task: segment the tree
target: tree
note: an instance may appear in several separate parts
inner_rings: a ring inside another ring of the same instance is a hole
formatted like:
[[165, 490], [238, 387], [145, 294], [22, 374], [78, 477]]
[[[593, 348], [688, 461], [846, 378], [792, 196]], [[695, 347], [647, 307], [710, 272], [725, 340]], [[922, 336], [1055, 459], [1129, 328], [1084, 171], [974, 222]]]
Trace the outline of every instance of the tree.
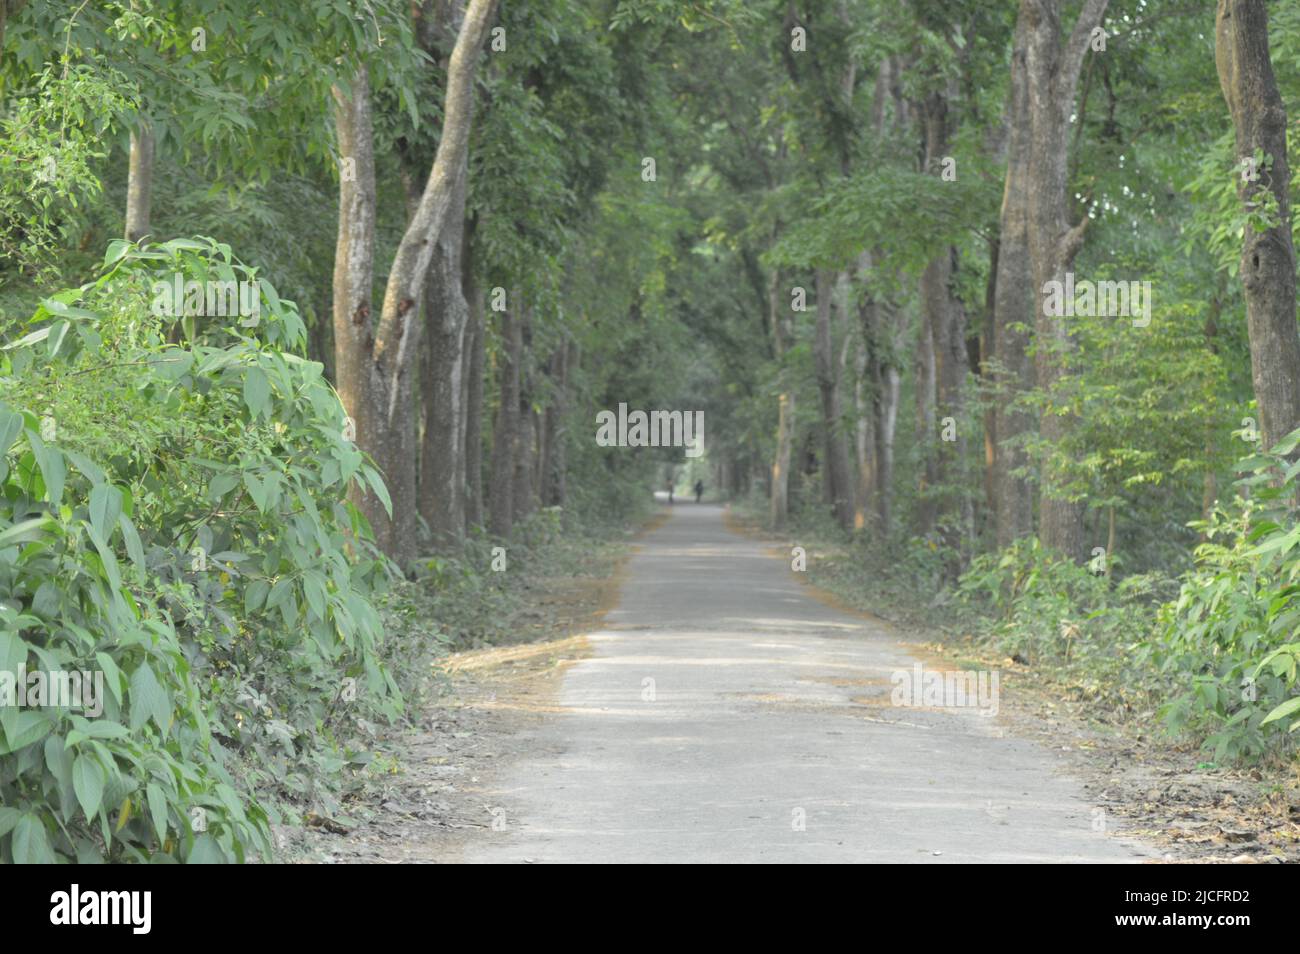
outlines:
[[1030, 332], [1034, 324], [1035, 296], [1029, 252], [1029, 200], [1030, 120], [1026, 55], [1028, 19], [1022, 15], [1017, 23], [1011, 56], [1010, 77], [1005, 120], [1008, 130], [1006, 174], [999, 223], [994, 296], [989, 351], [994, 408], [993, 429], [995, 438], [994, 477], [996, 540], [1001, 548], [1033, 532], [1033, 500], [1030, 486], [1022, 472], [1028, 466], [1023, 440], [1034, 422], [1016, 400], [1034, 387], [1034, 368], [1029, 353]]
[[358, 445], [371, 455], [385, 475], [392, 503], [387, 507], [375, 494], [364, 494], [356, 502], [371, 524], [381, 548], [402, 563], [414, 557], [417, 506], [414, 389], [421, 328], [418, 307], [433, 256], [454, 205], [469, 142], [475, 69], [482, 43], [495, 8], [495, 0], [470, 0], [449, 63], [441, 140], [426, 185], [394, 255], [377, 323], [371, 318], [375, 217], [375, 179], [372, 112], [368, 68], [363, 66], [348, 86], [335, 86], [335, 122], [343, 168], [340, 178], [340, 213], [335, 265], [333, 326], [335, 335], [337, 387], [355, 427]]
[[[1109, 0], [1086, 0], [1067, 38], [1062, 37], [1063, 0], [1022, 0], [1020, 14], [1025, 21], [1027, 90], [1030, 118], [1028, 177], [1028, 243], [1037, 310], [1035, 342], [1036, 379], [1038, 387], [1048, 392], [1060, 381], [1063, 355], [1070, 347], [1070, 334], [1063, 318], [1049, 316], [1046, 306], [1049, 282], [1063, 283], [1082, 244], [1088, 220], [1086, 215], [1072, 224], [1069, 212], [1068, 178], [1070, 150], [1069, 127], [1082, 65]], [[1081, 504], [1064, 496], [1049, 468], [1043, 473], [1039, 505], [1039, 537], [1044, 545], [1078, 560], [1085, 556]], [[1049, 444], [1066, 438], [1070, 424], [1068, 415], [1050, 407], [1040, 418], [1040, 434]]]
[[1260, 416], [1262, 442], [1267, 448], [1300, 426], [1300, 340], [1296, 319], [1296, 260], [1293, 246], [1286, 135], [1286, 111], [1272, 68], [1269, 47], [1267, 11], [1263, 0], [1219, 0], [1216, 15], [1215, 57], [1221, 87], [1233, 121], [1239, 174], [1238, 193], [1248, 213], [1239, 268], [1245, 295], [1253, 383]]

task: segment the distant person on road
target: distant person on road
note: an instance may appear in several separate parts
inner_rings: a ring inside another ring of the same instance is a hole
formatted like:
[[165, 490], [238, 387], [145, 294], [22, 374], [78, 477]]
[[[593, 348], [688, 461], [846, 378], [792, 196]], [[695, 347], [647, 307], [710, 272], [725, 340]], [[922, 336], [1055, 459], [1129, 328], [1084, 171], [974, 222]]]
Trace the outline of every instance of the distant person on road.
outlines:
[[704, 484], [701, 478], [697, 480], [694, 486], [695, 499], [697, 504], [700, 503], [704, 490]]
[[674, 484], [673, 480], [670, 476], [666, 482], [666, 488], [668, 495], [668, 501], [671, 506], [674, 501]]

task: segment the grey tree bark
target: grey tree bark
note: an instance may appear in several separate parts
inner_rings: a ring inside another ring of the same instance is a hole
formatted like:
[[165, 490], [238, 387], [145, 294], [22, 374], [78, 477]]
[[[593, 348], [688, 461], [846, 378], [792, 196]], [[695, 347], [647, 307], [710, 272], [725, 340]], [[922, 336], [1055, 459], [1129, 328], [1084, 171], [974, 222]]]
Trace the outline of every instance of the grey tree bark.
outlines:
[[493, 440], [489, 473], [488, 524], [491, 534], [501, 538], [509, 537], [514, 521], [514, 447], [518, 429], [520, 398], [520, 364], [523, 352], [521, 324], [514, 312], [513, 306], [502, 313], [501, 331], [502, 347], [497, 368], [499, 399], [493, 430]]
[[155, 137], [148, 120], [142, 120], [139, 128], [130, 133], [127, 193], [124, 237], [131, 242], [139, 242], [149, 235], [151, 228], [152, 183], [155, 157]]
[[463, 162], [448, 216], [429, 269], [425, 332], [428, 336], [428, 373], [422, 385], [426, 424], [421, 454], [420, 512], [432, 532], [435, 548], [455, 548], [463, 538], [465, 525], [463, 476], [462, 435], [465, 424], [463, 399], [465, 366], [463, 344], [469, 309], [463, 290], [462, 258], [467, 167]]
[[1216, 64], [1221, 86], [1233, 120], [1237, 158], [1242, 165], [1258, 156], [1266, 160], [1253, 168], [1253, 176], [1237, 175], [1239, 196], [1247, 209], [1259, 209], [1269, 198], [1277, 209], [1269, 228], [1258, 231], [1248, 225], [1244, 237], [1240, 271], [1245, 297], [1253, 383], [1259, 412], [1263, 447], [1272, 446], [1300, 425], [1300, 339], [1296, 319], [1296, 261], [1292, 237], [1286, 135], [1287, 118], [1270, 59], [1266, 3], [1261, 0], [1218, 0], [1215, 37]]
[[851, 529], [853, 518], [853, 489], [850, 473], [847, 443], [843, 426], [843, 411], [838, 370], [832, 332], [834, 273], [826, 269], [818, 269], [816, 276], [816, 325], [814, 345], [814, 364], [821, 399], [822, 421], [825, 458], [824, 463], [828, 501], [837, 522], [845, 529]]
[[[1065, 357], [1072, 348], [1072, 339], [1064, 320], [1044, 314], [1048, 282], [1063, 282], [1081, 246], [1088, 218], [1070, 223], [1068, 194], [1069, 132], [1081, 68], [1094, 30], [1100, 23], [1109, 0], [1086, 0], [1067, 38], [1062, 37], [1063, 0], [1022, 0], [1020, 14], [1025, 23], [1027, 87], [1030, 119], [1028, 238], [1036, 306], [1035, 370], [1038, 388], [1049, 392], [1062, 377]], [[1067, 499], [1060, 488], [1060, 476], [1049, 463], [1042, 468], [1039, 504], [1039, 537], [1043, 544], [1077, 561], [1086, 555], [1081, 503]], [[1046, 411], [1040, 416], [1039, 435], [1052, 448], [1065, 441], [1074, 424], [1067, 416]]]
[[[954, 545], [970, 533], [973, 511], [962, 481], [966, 455], [966, 439], [961, 427], [965, 413], [965, 381], [969, 369], [966, 342], [966, 311], [954, 288], [957, 256], [956, 247], [945, 246], [927, 263], [921, 278], [921, 303], [923, 314], [923, 335], [927, 330], [931, 340], [925, 358], [932, 358], [933, 368], [927, 368], [926, 397], [934, 396], [929, 423], [932, 429], [925, 437], [927, 448], [925, 474], [931, 485], [929, 499], [922, 502], [922, 532], [928, 531], [937, 514], [954, 511], [960, 514], [962, 530], [947, 542]], [[928, 174], [937, 175], [950, 146], [949, 91], [933, 90], [922, 100], [919, 111], [924, 132], [924, 167]], [[955, 431], [949, 441], [943, 421], [951, 417]]]
[[566, 470], [567, 418], [569, 399], [569, 380], [572, 372], [571, 365], [576, 352], [576, 342], [562, 341], [554, 350], [547, 366], [547, 375], [550, 380], [552, 396], [543, 415], [543, 432], [539, 490], [540, 501], [543, 506], [564, 506], [566, 494]]
[[536, 509], [536, 467], [538, 427], [534, 405], [534, 386], [529, 358], [532, 342], [532, 308], [526, 306], [520, 320], [520, 347], [517, 357], [519, 373], [519, 404], [513, 448], [513, 487], [514, 499], [512, 509], [513, 521], [517, 523], [531, 514]]
[[378, 545], [403, 566], [414, 557], [417, 515], [414, 378], [420, 338], [419, 305], [430, 263], [453, 203], [468, 144], [475, 67], [496, 0], [470, 0], [449, 64], [442, 136], [424, 191], [398, 246], [388, 279], [377, 324], [371, 316], [375, 217], [375, 182], [372, 113], [367, 69], [362, 68], [347, 89], [337, 85], [333, 91], [338, 145], [346, 166], [340, 182], [340, 214], [334, 273], [334, 316], [337, 386], [347, 412], [354, 419], [358, 444], [383, 472], [393, 506], [391, 518], [372, 493], [358, 493], [356, 503], [373, 527]]
[[767, 287], [767, 304], [769, 323], [772, 330], [774, 356], [782, 384], [778, 396], [778, 417], [775, 453], [771, 467], [770, 519], [774, 529], [782, 529], [788, 520], [789, 506], [789, 483], [795, 403], [794, 389], [788, 386], [786, 380], [787, 373], [782, 365], [787, 348], [788, 331], [779, 280], [779, 272], [774, 269], [769, 272]]
[[469, 319], [467, 331], [470, 340], [467, 345], [468, 361], [463, 459], [465, 475], [465, 515], [468, 528], [483, 525], [482, 450], [482, 430], [485, 360], [485, 330], [482, 305], [478, 291], [472, 281], [472, 268], [466, 286], [466, 292], [469, 303]]
[[1030, 124], [1026, 57], [1027, 18], [1022, 15], [1017, 23], [1011, 61], [1010, 85], [1006, 117], [1008, 130], [1007, 164], [1001, 208], [992, 320], [988, 344], [988, 375], [994, 395], [993, 429], [996, 437], [992, 464], [995, 501], [996, 540], [1000, 548], [1033, 533], [1033, 495], [1027, 478], [1015, 475], [1028, 465], [1023, 441], [1034, 426], [1033, 416], [1014, 406], [1014, 401], [1034, 387], [1034, 366], [1029, 354], [1030, 335], [1034, 326], [1036, 301], [1029, 252], [1029, 192]]

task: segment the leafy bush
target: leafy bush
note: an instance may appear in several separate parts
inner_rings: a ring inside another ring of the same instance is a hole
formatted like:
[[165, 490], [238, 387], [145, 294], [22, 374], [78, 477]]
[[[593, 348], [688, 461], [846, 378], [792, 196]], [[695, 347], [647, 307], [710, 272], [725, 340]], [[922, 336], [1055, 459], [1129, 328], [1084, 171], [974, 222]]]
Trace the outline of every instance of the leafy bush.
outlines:
[[1009, 654], [1018, 655], [1030, 664], [1046, 666], [1091, 698], [1103, 698], [1115, 707], [1134, 708], [1159, 687], [1150, 674], [1151, 637], [1157, 605], [1171, 587], [1169, 581], [1158, 574], [1131, 575], [1117, 581], [1105, 576], [1098, 566], [1077, 564], [1043, 547], [1036, 538], [1025, 538], [1000, 552], [977, 556], [958, 583], [958, 598], [981, 635]]
[[1217, 508], [1209, 520], [1195, 524], [1206, 540], [1196, 550], [1197, 565], [1185, 578], [1177, 599], [1162, 610], [1159, 661], [1166, 670], [1176, 674], [1187, 688], [1166, 706], [1163, 714], [1175, 728], [1204, 733], [1218, 760], [1252, 758], [1279, 747], [1283, 718], [1300, 711], [1300, 699], [1288, 695], [1297, 683], [1295, 631], [1300, 624], [1300, 524], [1295, 481], [1300, 465], [1287, 460], [1300, 442], [1298, 430], [1271, 451], [1248, 458], [1240, 467], [1247, 475], [1237, 484], [1248, 497], [1239, 496], [1229, 509]]
[[[368, 719], [398, 714], [402, 697], [380, 658], [381, 625], [373, 600], [391, 571], [370, 543], [369, 527], [346, 497], [362, 480], [384, 498], [383, 481], [344, 434], [344, 411], [317, 364], [300, 358], [304, 329], [295, 309], [221, 244], [204, 238], [141, 248], [114, 242], [98, 281], [47, 298], [32, 318], [33, 332], [6, 348], [0, 378], [3, 496], [0, 506], [0, 670], [30, 669], [102, 671], [106, 689], [103, 711], [91, 719], [68, 708], [0, 708], [0, 860], [103, 859], [239, 860], [269, 850], [267, 794], [329, 803], [347, 764], [361, 764]], [[249, 281], [256, 292], [255, 322], [247, 316], [158, 315], [177, 274], [184, 280]]]

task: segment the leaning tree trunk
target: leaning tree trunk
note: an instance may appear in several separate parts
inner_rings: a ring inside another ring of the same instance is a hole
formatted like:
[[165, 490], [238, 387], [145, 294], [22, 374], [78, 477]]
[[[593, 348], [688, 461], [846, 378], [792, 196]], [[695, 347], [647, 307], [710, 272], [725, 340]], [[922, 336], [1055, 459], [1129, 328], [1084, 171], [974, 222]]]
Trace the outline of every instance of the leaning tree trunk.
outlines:
[[437, 548], [454, 548], [463, 538], [465, 521], [461, 455], [464, 408], [462, 402], [464, 363], [463, 339], [469, 311], [462, 284], [462, 259], [467, 168], [463, 162], [454, 195], [429, 271], [426, 333], [430, 336], [428, 351], [428, 376], [422, 383], [426, 425], [421, 456], [420, 512], [429, 527]]
[[[1277, 212], [1265, 230], [1246, 226], [1240, 269], [1245, 297], [1253, 382], [1260, 418], [1263, 447], [1270, 447], [1300, 425], [1300, 340], [1296, 320], [1296, 263], [1292, 237], [1286, 135], [1287, 118], [1270, 60], [1266, 4], [1261, 0], [1219, 0], [1216, 19], [1216, 63], [1221, 86], [1234, 123], [1237, 159], [1251, 175], [1237, 175], [1239, 196], [1248, 210], [1258, 210], [1270, 196]], [[1260, 156], [1264, 161], [1251, 168], [1255, 158]]]
[[[1061, 379], [1073, 342], [1064, 319], [1045, 314], [1048, 282], [1063, 282], [1083, 241], [1087, 217], [1072, 225], [1069, 218], [1068, 175], [1070, 117], [1073, 110], [1080, 72], [1093, 29], [1099, 25], [1109, 0], [1086, 0], [1068, 38], [1062, 44], [1061, 27], [1063, 0], [1022, 0], [1021, 12], [1026, 28], [1026, 59], [1030, 121], [1029, 200], [1029, 250], [1037, 305], [1035, 363], [1038, 387], [1049, 395]], [[1076, 561], [1086, 556], [1082, 504], [1068, 499], [1061, 486], [1064, 477], [1049, 460], [1043, 466], [1040, 496], [1040, 541]], [[1050, 449], [1059, 448], [1068, 438], [1074, 424], [1069, 417], [1048, 409], [1040, 416], [1040, 436]]]

